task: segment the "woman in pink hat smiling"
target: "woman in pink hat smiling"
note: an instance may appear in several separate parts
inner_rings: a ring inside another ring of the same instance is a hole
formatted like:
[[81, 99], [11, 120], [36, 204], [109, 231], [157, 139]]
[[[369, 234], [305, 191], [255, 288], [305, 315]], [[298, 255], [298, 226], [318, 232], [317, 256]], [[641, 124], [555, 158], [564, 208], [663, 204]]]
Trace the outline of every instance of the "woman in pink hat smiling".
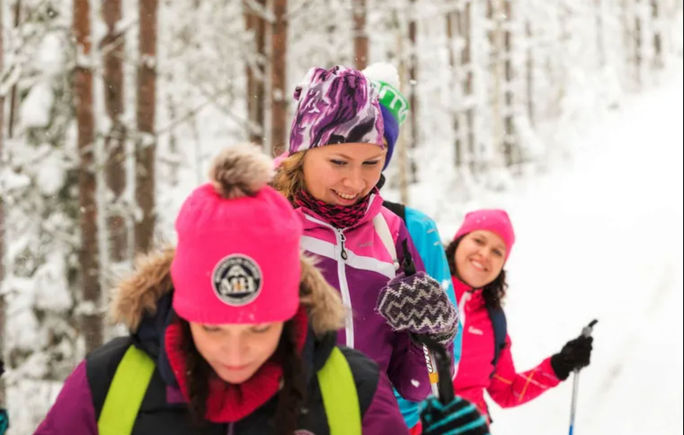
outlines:
[[336, 347], [336, 330], [342, 325], [345, 313], [338, 294], [300, 253], [301, 223], [288, 201], [266, 184], [272, 175], [272, 162], [253, 146], [231, 147], [218, 157], [211, 170], [212, 182], [196, 188], [184, 202], [175, 223], [178, 239], [176, 247], [151, 254], [140, 261], [134, 275], [120, 284], [113, 305], [114, 318], [129, 326], [129, 336], [116, 338], [88, 355], [67, 379], [57, 399], [36, 434], [120, 435], [125, 434], [260, 434], [408, 434], [385, 373], [358, 351]]
[[454, 382], [455, 393], [475, 403], [483, 414], [489, 415], [484, 396], [484, 389], [496, 403], [503, 407], [512, 407], [530, 401], [567, 378], [571, 371], [589, 364], [593, 338], [582, 336], [568, 342], [560, 352], [545, 359], [533, 369], [518, 373], [514, 366], [511, 351], [511, 340], [506, 331], [506, 321], [501, 303], [506, 291], [506, 275], [503, 268], [511, 252], [515, 239], [513, 228], [507, 213], [499, 209], [482, 209], [468, 213], [453, 240], [446, 248], [446, 254], [452, 273], [452, 279], [460, 309], [463, 328], [462, 355]]

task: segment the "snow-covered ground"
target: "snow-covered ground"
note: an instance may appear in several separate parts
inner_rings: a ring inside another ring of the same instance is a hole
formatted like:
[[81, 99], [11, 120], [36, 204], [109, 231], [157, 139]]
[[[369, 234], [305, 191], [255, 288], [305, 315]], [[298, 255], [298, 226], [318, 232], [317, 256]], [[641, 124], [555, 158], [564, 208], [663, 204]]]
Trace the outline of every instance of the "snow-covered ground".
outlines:
[[[594, 330], [594, 350], [591, 366], [581, 372], [574, 434], [681, 434], [683, 413], [682, 352], [683, 235], [682, 170], [682, 61], [659, 85], [626, 100], [620, 109], [598, 115], [592, 127], [581, 133], [572, 161], [550, 167], [548, 173], [501, 195], [500, 204], [510, 211], [518, 238], [509, 263], [509, 295], [506, 306], [515, 362], [519, 370], [531, 368], [576, 335], [593, 318], [600, 320]], [[525, 406], [503, 410], [492, 404], [494, 435], [562, 434], [568, 431], [572, 384], [571, 379]], [[439, 222], [441, 228], [453, 227], [453, 222]], [[490, 197], [486, 206], [494, 205]]]

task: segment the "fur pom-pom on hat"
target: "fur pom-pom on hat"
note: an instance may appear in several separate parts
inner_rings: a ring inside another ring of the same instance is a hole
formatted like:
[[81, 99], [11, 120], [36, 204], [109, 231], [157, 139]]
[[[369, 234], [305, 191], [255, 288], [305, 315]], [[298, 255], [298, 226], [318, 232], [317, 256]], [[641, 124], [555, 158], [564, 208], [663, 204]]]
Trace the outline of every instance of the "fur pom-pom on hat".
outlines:
[[232, 199], [244, 196], [253, 196], [273, 178], [274, 172], [272, 159], [260, 151], [255, 144], [243, 144], [227, 148], [214, 158], [209, 171], [209, 177], [215, 189], [223, 198]]

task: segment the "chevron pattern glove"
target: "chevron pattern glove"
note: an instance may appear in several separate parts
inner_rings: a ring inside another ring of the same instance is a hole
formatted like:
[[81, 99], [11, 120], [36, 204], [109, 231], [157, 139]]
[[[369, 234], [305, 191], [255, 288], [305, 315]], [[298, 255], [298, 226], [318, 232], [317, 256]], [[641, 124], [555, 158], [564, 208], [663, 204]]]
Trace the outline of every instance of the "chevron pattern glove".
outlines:
[[474, 404], [460, 397], [456, 396], [452, 401], [446, 404], [442, 404], [437, 398], [431, 397], [426, 400], [424, 409], [421, 413], [421, 418], [423, 425], [423, 435], [439, 435], [448, 434], [471, 435], [489, 435], [489, 430], [486, 418], [478, 411]]
[[458, 311], [449, 300], [445, 292], [439, 283], [422, 271], [409, 276], [399, 275], [390, 281], [380, 291], [376, 305], [376, 309], [386, 320], [395, 331], [406, 331], [418, 335], [428, 335], [434, 340], [444, 345], [449, 344], [455, 337], [458, 325]]

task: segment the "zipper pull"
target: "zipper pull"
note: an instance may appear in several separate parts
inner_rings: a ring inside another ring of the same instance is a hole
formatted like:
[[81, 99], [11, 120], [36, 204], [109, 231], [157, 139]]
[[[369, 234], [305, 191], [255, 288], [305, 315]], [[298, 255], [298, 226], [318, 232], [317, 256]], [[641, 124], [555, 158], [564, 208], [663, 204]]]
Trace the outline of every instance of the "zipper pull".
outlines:
[[348, 255], [345, 249], [344, 244], [346, 240], [346, 237], [342, 231], [343, 230], [339, 230], [340, 239], [341, 245], [341, 256], [343, 260], [347, 260], [348, 256]]

